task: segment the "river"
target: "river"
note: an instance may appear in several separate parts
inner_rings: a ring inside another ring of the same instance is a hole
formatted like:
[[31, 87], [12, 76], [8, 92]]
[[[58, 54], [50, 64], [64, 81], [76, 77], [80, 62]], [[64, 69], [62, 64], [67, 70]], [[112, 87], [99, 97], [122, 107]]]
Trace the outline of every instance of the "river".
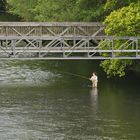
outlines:
[[[107, 79], [105, 74], [99, 65], [99, 61], [95, 60], [83, 60], [49, 61], [46, 60], [42, 61], [33, 60], [31, 61], [0, 61], [0, 140], [139, 140], [140, 136], [140, 120], [139, 122], [140, 114], [140, 88], [139, 86], [140, 76], [132, 72], [127, 76], [123, 78], [115, 78]], [[90, 77], [93, 71], [98, 72], [99, 81], [99, 85], [97, 89], [92, 89], [90, 81], [77, 76], [78, 77], [65, 73], [68, 72], [78, 74], [88, 77]]]
[[[139, 140], [140, 134], [140, 124], [139, 120], [140, 116], [140, 98], [139, 89], [140, 91], [139, 82], [140, 78], [136, 75], [132, 73], [133, 76], [129, 76], [121, 79], [107, 79], [101, 68], [99, 66], [99, 62], [84, 60], [80, 61], [76, 60], [70, 61], [36, 61], [1, 61], [0, 64], [0, 133], [0, 139], [5, 140], [71, 140]], [[71, 72], [90, 77], [93, 70], [98, 72], [99, 80], [99, 85], [97, 89], [92, 89], [90, 81], [74, 76], [62, 72]]]

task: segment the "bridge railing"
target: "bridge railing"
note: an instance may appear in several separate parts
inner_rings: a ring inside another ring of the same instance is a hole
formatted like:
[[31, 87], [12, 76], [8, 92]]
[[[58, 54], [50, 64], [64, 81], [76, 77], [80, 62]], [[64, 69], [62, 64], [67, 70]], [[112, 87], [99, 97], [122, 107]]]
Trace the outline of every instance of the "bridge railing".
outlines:
[[60, 22], [43, 22], [38, 23], [34, 22], [11, 22], [13, 23], [5, 22], [0, 22], [0, 35], [3, 36], [3, 35], [6, 36], [92, 36], [104, 34], [104, 27], [101, 23], [95, 22], [83, 23], [85, 22]]
[[71, 23], [63, 22], [65, 23], [54, 22], [50, 23], [46, 22], [47, 23], [24, 22], [11, 22], [13, 23], [5, 22], [0, 22], [0, 58], [7, 59], [7, 58], [30, 59], [88, 59], [140, 59], [140, 37], [123, 37], [105, 36], [104, 31], [104, 26], [100, 23], [82, 23], [76, 22]]
[[12, 37], [5, 38], [0, 36], [0, 44], [1, 42], [0, 49], [0, 57], [3, 58], [7, 58], [12, 56], [12, 58], [26, 58], [53, 59], [55, 58], [60, 59], [79, 59], [113, 59], [139, 59], [140, 57], [140, 37], [121, 37], [105, 36], [101, 36], [89, 37], [91, 36], [77, 37], [55, 37], [33, 36], [28, 37], [28, 40], [25, 36], [24, 38], [18, 36], [14, 37], [10, 36]]

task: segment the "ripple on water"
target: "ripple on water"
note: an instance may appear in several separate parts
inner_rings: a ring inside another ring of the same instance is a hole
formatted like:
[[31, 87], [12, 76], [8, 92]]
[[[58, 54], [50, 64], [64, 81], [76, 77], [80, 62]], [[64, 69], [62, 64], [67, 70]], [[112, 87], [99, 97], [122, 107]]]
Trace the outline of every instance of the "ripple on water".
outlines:
[[54, 73], [47, 70], [41, 70], [40, 67], [34, 68], [29, 67], [31, 66], [25, 65], [16, 65], [16, 67], [14, 63], [14, 65], [10, 64], [15, 62], [10, 62], [6, 63], [4, 62], [0, 62], [0, 85], [31, 85], [29, 86], [36, 85], [48, 85], [53, 82], [54, 82], [56, 78], [60, 76], [59, 74], [54, 74]]

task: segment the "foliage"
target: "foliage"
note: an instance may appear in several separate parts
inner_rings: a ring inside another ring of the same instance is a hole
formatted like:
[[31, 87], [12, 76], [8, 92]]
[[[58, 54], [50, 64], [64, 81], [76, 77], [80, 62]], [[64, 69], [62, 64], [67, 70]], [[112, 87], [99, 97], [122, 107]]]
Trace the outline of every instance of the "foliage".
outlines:
[[0, 12], [5, 12], [6, 8], [6, 0], [0, 0]]
[[[118, 0], [60, 0], [34, 0], [7, 0], [9, 11], [14, 14], [18, 15], [24, 19], [24, 20], [31, 21], [103, 21], [107, 15], [109, 15], [112, 11], [122, 7], [125, 6], [129, 5], [132, 2], [136, 2], [139, 0], [124, 0], [126, 1]], [[5, 0], [1, 0], [3, 1]]]
[[8, 8], [9, 6], [9, 12], [15, 15], [18, 15], [26, 20], [28, 20], [33, 21], [34, 19], [34, 14], [33, 10], [36, 5], [38, 0], [7, 0], [8, 5], [9, 4]]
[[104, 60], [101, 64], [101, 65], [104, 69], [106, 73], [108, 76], [109, 77], [119, 75], [117, 76], [121, 76], [120, 77], [125, 75], [125, 70], [128, 65], [132, 65], [132, 60], [123, 60], [116, 59], [112, 60]]
[[7, 2], [9, 5], [9, 10], [11, 13], [16, 14], [20, 16], [24, 19], [30, 21], [76, 21], [101, 21], [113, 10], [129, 4], [130, 2], [139, 1], [137, 0], [125, 0], [127, 1], [115, 0], [75, 0], [51, 0], [7, 0]]
[[[104, 25], [106, 25], [106, 27], [105, 31], [107, 35], [124, 36], [139, 36], [140, 34], [139, 30], [140, 28], [140, 3], [135, 4], [133, 3], [128, 6], [123, 8], [116, 11], [114, 11], [108, 16], [104, 22]], [[101, 65], [104, 69], [108, 76], [118, 75], [120, 76], [124, 76], [126, 68], [127, 68], [133, 64], [133, 61], [131, 60], [106, 60], [102, 62]], [[124, 42], [119, 41], [117, 41], [114, 49], [116, 49]], [[115, 54], [118, 56], [120, 56], [120, 53]]]
[[104, 15], [104, 10], [103, 8], [104, 4], [104, 0], [60, 0], [36, 0], [7, 0], [7, 2], [9, 5], [9, 11], [14, 14], [16, 14], [20, 16], [25, 20], [31, 21], [35, 20], [33, 21], [98, 21], [103, 19]]
[[107, 0], [104, 7], [104, 10], [109, 13], [113, 11], [121, 8], [127, 6], [132, 3], [136, 3], [140, 1], [138, 0]]
[[57, 0], [44, 0], [42, 1], [38, 1], [38, 2], [35, 8], [34, 7], [34, 12], [36, 16], [35, 15], [35, 20], [40, 21], [64, 21], [64, 20], [66, 21], [69, 16], [71, 19], [71, 15], [70, 11], [72, 11], [73, 6], [76, 2], [76, 0], [61, 0], [61, 2]]
[[114, 11], [108, 16], [104, 22], [104, 25], [106, 25], [106, 27], [105, 31], [107, 35], [125, 36], [136, 36], [140, 34], [139, 30], [138, 30], [140, 27], [140, 3], [136, 4], [132, 3], [134, 4], [130, 4], [130, 6], [126, 7], [123, 8], [116, 11]]

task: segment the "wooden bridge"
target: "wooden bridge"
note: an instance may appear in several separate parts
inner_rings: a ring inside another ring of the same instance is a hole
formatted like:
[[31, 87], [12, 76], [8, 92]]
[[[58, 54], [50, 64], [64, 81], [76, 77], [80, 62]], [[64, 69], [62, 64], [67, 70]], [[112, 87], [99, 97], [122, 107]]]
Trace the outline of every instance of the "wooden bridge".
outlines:
[[104, 27], [101, 23], [97, 23], [91, 22], [92, 23], [76, 22], [54, 22], [56, 23], [40, 22], [0, 22], [0, 59], [140, 59], [140, 37], [122, 37], [106, 36], [104, 32]]

